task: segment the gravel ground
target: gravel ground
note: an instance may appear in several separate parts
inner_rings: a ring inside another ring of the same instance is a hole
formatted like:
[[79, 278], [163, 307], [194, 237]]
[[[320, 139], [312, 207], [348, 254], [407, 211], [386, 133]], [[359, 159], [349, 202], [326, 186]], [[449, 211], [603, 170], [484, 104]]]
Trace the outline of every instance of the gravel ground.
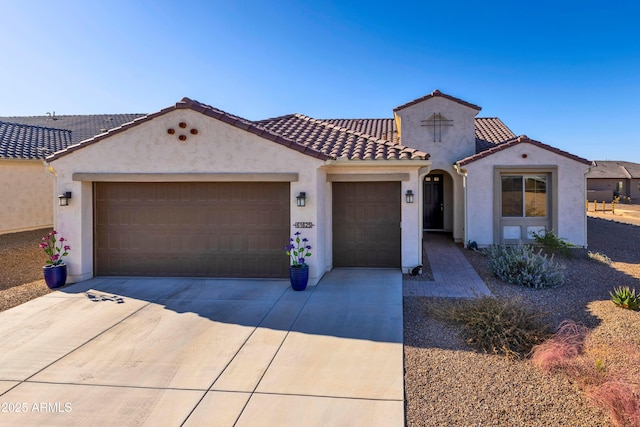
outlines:
[[[509, 360], [504, 357], [474, 352], [458, 339], [456, 328], [429, 318], [424, 308], [426, 297], [404, 297], [405, 389], [407, 426], [610, 426], [611, 422], [607, 414], [595, 407], [583, 394], [577, 386], [562, 376], [543, 374], [528, 361]], [[621, 340], [640, 348], [640, 313], [617, 308], [609, 300], [609, 291], [621, 284], [640, 289], [640, 227], [594, 218], [588, 218], [589, 250], [604, 253], [614, 261], [610, 266], [589, 259], [585, 250], [576, 250], [573, 258], [566, 260], [568, 281], [561, 289], [533, 290], [503, 283], [489, 273], [486, 256], [478, 252], [461, 249], [495, 295], [504, 298], [522, 298], [526, 303], [549, 312], [551, 322], [555, 325], [566, 319], [572, 319], [588, 326], [592, 331], [588, 345], [596, 346]], [[49, 230], [0, 235], [0, 256], [4, 261], [0, 269], [0, 312], [50, 292], [42, 278], [42, 267], [46, 258], [37, 243]], [[640, 363], [633, 364], [617, 353], [616, 367], [629, 370], [640, 379]], [[422, 280], [431, 276], [430, 267], [425, 265]]]
[[46, 255], [38, 246], [42, 237], [48, 233], [50, 229], [0, 235], [0, 258], [2, 262], [0, 266], [0, 312], [15, 306], [34, 298], [51, 292], [44, 282], [42, 269], [46, 261]]
[[[404, 301], [405, 336], [405, 389], [407, 426], [611, 426], [612, 422], [607, 415], [586, 398], [575, 383], [562, 376], [542, 373], [527, 360], [508, 360], [501, 356], [478, 353], [468, 348], [457, 337], [457, 329], [429, 318], [424, 307], [428, 298], [406, 297]], [[640, 350], [640, 313], [621, 309], [609, 301], [609, 293], [615, 286], [626, 285], [640, 289], [640, 227], [593, 218], [588, 218], [589, 251], [605, 254], [615, 262], [609, 265], [589, 259], [586, 250], [575, 250], [572, 258], [564, 260], [567, 265], [567, 284], [557, 289], [534, 290], [505, 283], [493, 277], [489, 271], [486, 256], [482, 253], [461, 249], [496, 297], [512, 299], [518, 297], [528, 304], [548, 312], [551, 323], [556, 326], [565, 319], [571, 319], [590, 327], [591, 331], [588, 345], [593, 347], [618, 341], [631, 344]], [[629, 370], [636, 379], [640, 378], [640, 364], [617, 354], [616, 366]]]

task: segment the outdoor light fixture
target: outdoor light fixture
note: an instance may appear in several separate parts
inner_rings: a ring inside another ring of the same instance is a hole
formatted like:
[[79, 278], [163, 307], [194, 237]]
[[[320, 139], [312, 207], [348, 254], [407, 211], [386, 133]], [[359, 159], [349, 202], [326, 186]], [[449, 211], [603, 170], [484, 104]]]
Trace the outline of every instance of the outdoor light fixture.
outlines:
[[70, 192], [64, 192], [64, 193], [59, 195], [58, 197], [59, 201], [59, 206], [67, 206], [72, 193]]
[[412, 190], [408, 189], [406, 193], [406, 203], [413, 203], [414, 201], [414, 195], [412, 191]]
[[298, 196], [296, 196], [297, 206], [300, 207], [304, 207], [306, 203], [306, 193], [304, 192], [300, 192]]

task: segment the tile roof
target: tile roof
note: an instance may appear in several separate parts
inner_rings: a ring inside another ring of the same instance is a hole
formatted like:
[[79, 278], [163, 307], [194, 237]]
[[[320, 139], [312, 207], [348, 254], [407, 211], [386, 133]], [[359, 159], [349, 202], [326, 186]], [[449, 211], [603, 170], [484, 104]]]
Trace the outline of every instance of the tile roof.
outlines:
[[48, 116], [0, 117], [0, 121], [36, 126], [54, 129], [62, 129], [71, 131], [71, 143], [74, 144], [94, 136], [132, 121], [137, 118], [144, 116], [144, 114], [109, 114], [87, 115], [56, 115]]
[[216, 108], [185, 97], [174, 105], [161, 110], [157, 112], [145, 115], [137, 118], [133, 121], [109, 130], [109, 131], [85, 140], [80, 143], [72, 145], [59, 152], [46, 158], [51, 161], [106, 138], [134, 127], [141, 123], [151, 120], [157, 117], [179, 109], [190, 109], [216, 119], [264, 138], [288, 147], [304, 154], [324, 160], [329, 159], [328, 155], [313, 148], [305, 146], [291, 139], [287, 138], [244, 118], [230, 114]]
[[[380, 119], [322, 119], [322, 121], [376, 137], [377, 138], [399, 143], [401, 142], [397, 131], [395, 119], [391, 118], [384, 118]], [[517, 137], [499, 118], [493, 117], [487, 118], [475, 118], [476, 154]]]
[[595, 165], [591, 170], [587, 177], [591, 178], [626, 179], [640, 179], [640, 164], [623, 161], [601, 161], [594, 161]]
[[476, 154], [494, 147], [500, 144], [513, 139], [517, 137], [500, 119], [496, 117], [490, 118], [475, 118]]
[[528, 143], [539, 147], [587, 165], [592, 165], [591, 161], [585, 159], [543, 143], [539, 141], [529, 139], [525, 134], [514, 139], [495, 146], [494, 147], [471, 156], [456, 162], [459, 166], [463, 166], [501, 151], [522, 143]]
[[299, 114], [293, 114], [259, 121], [257, 124], [285, 137], [294, 140], [298, 143], [324, 153], [332, 158], [342, 158], [352, 160], [425, 160], [429, 158], [429, 154], [418, 150], [403, 146], [398, 143], [391, 142], [372, 135], [340, 126], [329, 121], [315, 119]]
[[320, 119], [324, 122], [368, 135], [391, 142], [400, 142], [395, 120], [392, 118], [383, 118], [379, 119]]
[[65, 130], [0, 121], [0, 158], [15, 159], [26, 159], [31, 160], [42, 159], [56, 151], [63, 149], [71, 144], [71, 131]]
[[461, 99], [445, 94], [440, 91], [436, 89], [430, 94], [414, 100], [397, 107], [392, 111], [396, 112], [403, 109], [421, 102], [431, 98], [438, 97], [442, 97], [479, 111], [481, 110], [481, 107], [474, 104], [469, 103]]

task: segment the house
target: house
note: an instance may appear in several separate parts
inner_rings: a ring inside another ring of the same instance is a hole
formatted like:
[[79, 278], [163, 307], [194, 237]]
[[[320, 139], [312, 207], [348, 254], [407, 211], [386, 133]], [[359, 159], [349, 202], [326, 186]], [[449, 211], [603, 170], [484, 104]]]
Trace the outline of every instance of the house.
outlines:
[[55, 223], [74, 247], [68, 259], [71, 282], [101, 275], [240, 277], [280, 278], [288, 276], [288, 261], [283, 249], [292, 234], [299, 231], [314, 246], [310, 266], [310, 284], [315, 284], [325, 272], [337, 267], [400, 268], [406, 272], [422, 262], [422, 230], [450, 231], [455, 240], [480, 244], [531, 242], [531, 231], [551, 230], [579, 246], [586, 246], [585, 182], [591, 162], [523, 136], [517, 137], [497, 118], [477, 119], [478, 106], [437, 91], [394, 109], [391, 119], [318, 119], [295, 114], [253, 122], [187, 98], [176, 104], [61, 150], [45, 159], [56, 176], [55, 193], [72, 192], [69, 206], [56, 206]]
[[44, 157], [69, 146], [130, 121], [143, 114], [97, 115], [73, 116], [66, 115], [58, 116], [54, 113], [46, 116], [16, 117], [0, 117], [0, 181], [3, 187], [2, 194], [3, 203], [0, 207], [0, 234], [4, 234], [50, 227], [53, 225], [53, 201], [57, 199], [53, 192], [54, 184], [54, 176], [43, 167]]
[[0, 206], [0, 234], [38, 229], [53, 226], [53, 198], [54, 178], [43, 166], [43, 161], [45, 156], [63, 148], [70, 144], [70, 132], [64, 130], [10, 123], [0, 121], [0, 182], [2, 182], [2, 198], [3, 202]]
[[610, 202], [618, 195], [622, 201], [636, 201], [640, 200], [640, 164], [623, 161], [594, 161], [594, 166], [591, 171], [587, 176], [587, 200], [600, 202], [603, 201]]

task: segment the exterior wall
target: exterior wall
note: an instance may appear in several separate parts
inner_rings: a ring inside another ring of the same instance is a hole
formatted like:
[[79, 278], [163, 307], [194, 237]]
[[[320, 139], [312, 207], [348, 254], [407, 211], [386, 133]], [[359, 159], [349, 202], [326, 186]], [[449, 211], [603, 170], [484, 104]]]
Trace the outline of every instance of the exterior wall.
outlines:
[[[452, 229], [454, 241], [462, 241], [464, 237], [464, 203], [463, 178], [457, 174], [453, 164], [457, 161], [475, 154], [475, 117], [479, 111], [443, 97], [434, 97], [402, 109], [396, 112], [396, 119], [399, 125], [403, 145], [422, 150], [430, 154], [431, 170], [439, 169], [447, 173], [452, 181], [452, 199], [449, 206], [450, 210], [445, 212], [445, 229]], [[452, 126], [447, 128], [442, 134], [441, 142], [434, 142], [433, 130], [423, 124], [433, 113], [441, 113], [447, 120], [452, 120]]]
[[494, 220], [500, 216], [499, 208], [493, 203], [500, 189], [495, 187], [495, 175], [497, 167], [507, 167], [511, 170], [521, 169], [524, 174], [532, 168], [537, 168], [554, 171], [555, 177], [552, 187], [550, 215], [557, 217], [551, 225], [557, 235], [578, 246], [587, 247], [585, 200], [586, 194], [586, 176], [589, 166], [528, 143], [521, 143], [466, 165], [466, 199], [469, 210], [466, 218], [467, 228], [466, 241], [475, 241], [480, 246], [486, 246], [494, 243]]
[[[298, 173], [299, 180], [290, 183], [291, 195], [291, 234], [300, 230], [315, 248], [314, 255], [309, 259], [310, 271], [309, 285], [315, 285], [325, 272], [326, 254], [322, 232], [326, 229], [324, 213], [325, 188], [321, 180], [324, 172], [317, 172], [324, 162], [285, 147], [191, 110], [176, 110], [99, 141], [51, 162], [56, 172], [55, 194], [70, 190], [73, 195], [68, 206], [58, 208], [55, 219], [56, 228], [60, 230], [73, 248], [68, 257], [70, 283], [93, 277], [93, 182], [73, 180], [73, 173], [130, 173], [141, 174], [150, 173], [169, 174], [202, 173], [208, 174], [223, 173], [247, 173], [258, 174], [255, 179], [260, 179], [259, 173]], [[186, 141], [178, 141], [177, 134], [169, 135], [167, 129], [172, 128], [177, 129], [180, 122], [187, 123]], [[306, 207], [297, 208], [295, 196], [302, 191], [307, 193]], [[313, 222], [314, 228], [297, 230], [292, 224], [299, 221]], [[197, 135], [187, 133], [192, 127], [198, 130]]]
[[640, 178], [632, 178], [630, 184], [630, 193], [629, 193], [631, 200], [632, 203], [640, 203]]
[[[327, 169], [327, 179], [332, 179], [330, 175], [349, 175], [351, 180], [357, 181], [378, 180], [387, 180], [390, 175], [399, 174], [407, 175], [407, 179], [401, 181], [401, 231], [402, 246], [401, 251], [401, 266], [403, 272], [409, 272], [413, 267], [422, 264], [422, 253], [421, 210], [422, 200], [421, 181], [428, 172], [428, 166], [421, 169], [416, 166], [408, 166], [394, 165], [391, 161], [388, 167], [385, 162], [376, 162], [384, 166], [357, 166], [358, 162], [353, 166], [334, 166]], [[325, 239], [327, 270], [331, 270], [333, 261], [332, 244], [333, 234], [331, 218], [332, 214], [332, 203], [331, 182], [326, 182], [325, 201], [325, 214], [327, 219]], [[411, 189], [415, 196], [414, 203], [406, 203], [405, 193]]]
[[38, 160], [18, 160], [0, 159], [0, 182], [2, 182], [2, 198], [3, 202], [0, 206], [0, 234], [10, 233], [52, 227], [53, 223], [54, 195], [53, 191], [54, 185], [54, 176], [48, 172], [42, 161]]
[[614, 178], [591, 178], [587, 177], [587, 199], [593, 201], [593, 200], [609, 202], [612, 201], [614, 193], [616, 190], [619, 182], [623, 182], [623, 187], [620, 196], [631, 196], [629, 194], [631, 187], [630, 179], [626, 178], [622, 178], [618, 179]]
[[620, 179], [610, 178], [591, 178], [587, 177], [587, 200], [591, 201], [595, 200], [600, 202], [602, 201], [609, 202], [613, 199], [613, 194], [616, 190], [618, 182], [623, 181], [623, 188], [620, 194], [622, 196], [630, 197], [632, 203], [636, 203], [640, 202], [640, 179], [618, 178]]

